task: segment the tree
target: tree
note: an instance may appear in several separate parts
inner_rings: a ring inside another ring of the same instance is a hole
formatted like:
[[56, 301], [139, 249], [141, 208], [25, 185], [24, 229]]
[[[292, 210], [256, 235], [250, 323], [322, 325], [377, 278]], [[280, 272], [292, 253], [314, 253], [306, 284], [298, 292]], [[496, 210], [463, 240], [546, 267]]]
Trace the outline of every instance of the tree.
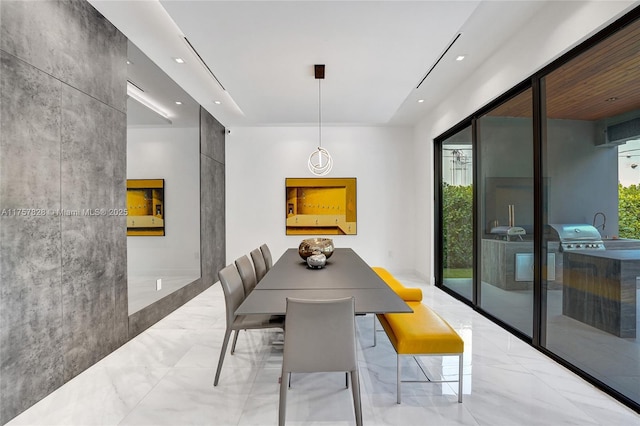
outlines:
[[640, 185], [631, 185], [628, 187], [624, 187], [619, 183], [619, 237], [623, 238], [640, 239]]

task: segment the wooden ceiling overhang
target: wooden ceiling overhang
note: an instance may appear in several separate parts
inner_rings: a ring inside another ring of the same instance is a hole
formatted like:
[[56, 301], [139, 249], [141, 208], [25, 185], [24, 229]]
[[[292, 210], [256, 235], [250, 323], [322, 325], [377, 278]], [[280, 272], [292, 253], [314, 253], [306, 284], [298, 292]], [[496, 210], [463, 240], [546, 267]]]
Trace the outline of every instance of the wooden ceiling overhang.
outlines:
[[[545, 77], [546, 97], [546, 118], [595, 121], [620, 115], [635, 110], [640, 110], [640, 21], [636, 21], [552, 72]], [[517, 117], [532, 117], [532, 105], [531, 90], [527, 90], [489, 112], [488, 116]]]

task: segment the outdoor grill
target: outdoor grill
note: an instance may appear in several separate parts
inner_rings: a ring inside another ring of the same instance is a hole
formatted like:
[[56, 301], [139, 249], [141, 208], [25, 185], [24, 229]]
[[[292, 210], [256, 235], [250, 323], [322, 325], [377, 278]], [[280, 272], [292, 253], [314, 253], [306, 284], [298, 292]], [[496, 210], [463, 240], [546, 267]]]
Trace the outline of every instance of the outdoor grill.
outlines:
[[600, 234], [595, 227], [587, 224], [548, 224], [545, 229], [545, 239], [548, 241], [560, 241], [560, 246], [559, 251], [590, 250], [606, 250]]

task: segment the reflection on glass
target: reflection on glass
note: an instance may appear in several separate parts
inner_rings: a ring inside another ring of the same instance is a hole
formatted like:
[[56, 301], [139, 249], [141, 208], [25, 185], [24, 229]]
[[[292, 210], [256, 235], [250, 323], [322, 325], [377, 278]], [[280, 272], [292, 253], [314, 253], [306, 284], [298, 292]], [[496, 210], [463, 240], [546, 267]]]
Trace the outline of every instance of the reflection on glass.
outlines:
[[443, 237], [443, 285], [449, 288], [467, 299], [472, 301], [473, 289], [473, 229], [472, 142], [471, 127], [467, 127], [442, 143], [442, 203]]
[[141, 236], [165, 236], [164, 205], [164, 179], [127, 179], [127, 235], [132, 236], [136, 235]]
[[127, 197], [129, 213], [128, 217], [127, 260], [129, 314], [133, 314], [190, 283], [200, 278], [200, 198], [199, 175], [199, 105], [133, 44], [129, 42], [128, 53], [127, 77], [141, 94], [127, 98], [127, 176], [130, 189]]
[[481, 229], [479, 233], [481, 274], [480, 306], [489, 313], [528, 335], [532, 336], [533, 299], [533, 169], [532, 90], [528, 90], [502, 104], [479, 119], [479, 161], [482, 166], [479, 180]]
[[[569, 228], [568, 235], [545, 231], [544, 250], [559, 257], [554, 285], [547, 281], [545, 297], [547, 309], [544, 346], [554, 353], [636, 403], [640, 403], [640, 344], [638, 331], [640, 312], [640, 225], [638, 215], [640, 204], [638, 174], [633, 179], [634, 145], [640, 136], [637, 124], [640, 114], [640, 67], [628, 65], [637, 59], [637, 47], [640, 43], [640, 22], [635, 22], [548, 75], [543, 82], [546, 114], [543, 168], [549, 186], [545, 191], [544, 213], [549, 230]], [[580, 235], [592, 234], [592, 239], [570, 240], [576, 235], [575, 229], [581, 229]]]

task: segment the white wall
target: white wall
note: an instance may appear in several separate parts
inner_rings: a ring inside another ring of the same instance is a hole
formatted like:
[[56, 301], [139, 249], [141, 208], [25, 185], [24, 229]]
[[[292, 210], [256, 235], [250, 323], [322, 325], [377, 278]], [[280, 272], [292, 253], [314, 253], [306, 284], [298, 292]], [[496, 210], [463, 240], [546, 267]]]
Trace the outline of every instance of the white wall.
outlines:
[[199, 154], [199, 128], [162, 128], [129, 128], [127, 132], [127, 179], [165, 179], [165, 236], [127, 236], [127, 259], [129, 276], [152, 275], [159, 277], [181, 275], [200, 276], [200, 211]]
[[[409, 128], [389, 127], [322, 127], [322, 146], [328, 150], [334, 159], [334, 168], [327, 177], [357, 177], [357, 236], [332, 236], [336, 247], [352, 247], [368, 264], [384, 266], [393, 271], [409, 271], [414, 269], [415, 211], [412, 152], [412, 132]], [[252, 127], [232, 128], [226, 139], [226, 205], [227, 263], [267, 242], [276, 260], [287, 248], [297, 247], [304, 236], [285, 236], [285, 177], [314, 177], [307, 168], [308, 155], [318, 146], [318, 127]]]
[[419, 259], [414, 267], [421, 276], [433, 278], [433, 197], [433, 139], [531, 75], [633, 8], [638, 5], [638, 1], [576, 1], [562, 2], [550, 1], [529, 22], [528, 26], [522, 28], [502, 46], [471, 76], [459, 84], [455, 90], [417, 125], [414, 134], [414, 154], [416, 214], [420, 217], [415, 222], [416, 247], [428, 248], [429, 257]]
[[[606, 232], [602, 237], [618, 235], [618, 194], [617, 190], [618, 178], [618, 156], [616, 147], [600, 147], [595, 145], [594, 122], [573, 120], [548, 120], [547, 137], [549, 142], [547, 160], [549, 185], [548, 214], [548, 223], [580, 223], [593, 224], [595, 213], [602, 212], [606, 215]], [[566, 188], [579, 188], [567, 194]]]

